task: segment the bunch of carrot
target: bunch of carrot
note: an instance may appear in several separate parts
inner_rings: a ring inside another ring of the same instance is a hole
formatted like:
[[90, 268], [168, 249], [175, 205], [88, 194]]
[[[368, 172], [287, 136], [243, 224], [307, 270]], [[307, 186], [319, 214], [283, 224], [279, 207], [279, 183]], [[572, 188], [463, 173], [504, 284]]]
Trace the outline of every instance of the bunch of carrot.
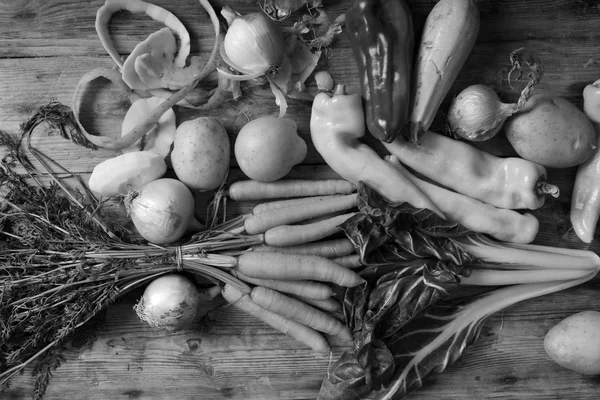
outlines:
[[330, 351], [329, 343], [323, 334], [337, 336], [345, 345], [353, 342], [352, 334], [337, 315], [341, 308], [340, 302], [335, 298], [337, 287], [353, 287], [363, 283], [363, 279], [352, 269], [360, 266], [359, 256], [351, 242], [341, 232], [340, 225], [357, 212], [357, 195], [355, 186], [341, 179], [307, 180], [284, 179], [272, 182], [262, 182], [251, 180], [243, 180], [232, 183], [227, 190], [227, 198], [231, 200], [257, 203], [250, 212], [241, 216], [227, 232], [252, 236], [257, 244], [242, 252], [234, 261], [230, 273], [251, 287], [249, 294], [232, 284], [224, 284], [222, 295], [228, 302], [282, 332], [306, 344], [315, 351], [324, 352]]

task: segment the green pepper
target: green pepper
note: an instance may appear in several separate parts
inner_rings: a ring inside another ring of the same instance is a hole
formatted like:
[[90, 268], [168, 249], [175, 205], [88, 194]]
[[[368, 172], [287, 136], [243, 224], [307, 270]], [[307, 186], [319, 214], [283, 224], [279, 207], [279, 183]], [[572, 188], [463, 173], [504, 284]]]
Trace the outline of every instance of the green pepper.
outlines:
[[355, 0], [346, 13], [346, 26], [351, 39], [351, 45], [358, 68], [367, 128], [370, 134], [383, 142], [390, 142], [405, 129], [408, 120], [410, 99], [410, 81], [413, 61], [414, 33], [412, 16], [408, 6], [404, 0]]

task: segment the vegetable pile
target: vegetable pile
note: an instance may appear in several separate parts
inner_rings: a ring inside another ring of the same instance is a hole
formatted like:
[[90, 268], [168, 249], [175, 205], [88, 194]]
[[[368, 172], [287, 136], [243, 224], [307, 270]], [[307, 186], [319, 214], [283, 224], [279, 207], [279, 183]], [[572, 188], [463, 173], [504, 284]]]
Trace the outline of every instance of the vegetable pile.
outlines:
[[[317, 352], [328, 353], [334, 336], [348, 347], [344, 354], [330, 364], [317, 399], [399, 398], [419, 388], [430, 375], [440, 373], [459, 358], [490, 316], [521, 301], [574, 287], [594, 278], [600, 269], [600, 258], [595, 252], [535, 245], [540, 226], [533, 212], [561, 193], [548, 179], [548, 169], [578, 167], [570, 216], [575, 231], [583, 242], [592, 242], [600, 212], [596, 129], [600, 121], [598, 82], [585, 88], [583, 112], [563, 98], [533, 92], [545, 72], [530, 50], [522, 48], [510, 53], [511, 74], [521, 75], [524, 64], [531, 70], [528, 83], [516, 104], [503, 104], [493, 89], [480, 83], [464, 89], [450, 104], [446, 123], [454, 138], [431, 130], [434, 120], [475, 44], [479, 29], [479, 12], [473, 0], [439, 0], [431, 11], [421, 33], [415, 32], [409, 5], [404, 0], [355, 0], [343, 15], [331, 21], [320, 2], [267, 2], [246, 16], [223, 6], [224, 27], [208, 0], [199, 0], [214, 26], [214, 43], [208, 59], [190, 54], [190, 34], [174, 14], [142, 0], [107, 0], [95, 17], [100, 41], [115, 64], [115, 69], [98, 68], [82, 76], [75, 90], [72, 108], [52, 102], [23, 124], [17, 138], [0, 131], [0, 144], [9, 151], [0, 164], [0, 233], [7, 239], [0, 243], [0, 388], [31, 363], [37, 364], [35, 398], [42, 398], [53, 369], [60, 364], [59, 346], [74, 332], [89, 327], [111, 303], [135, 288], [146, 289], [135, 308], [137, 315], [155, 329], [185, 330], [196, 317], [198, 305], [217, 296]], [[89, 134], [81, 122], [81, 99], [88, 83], [100, 78], [109, 80], [131, 103], [118, 138]], [[74, 144], [114, 150], [116, 155], [97, 165], [85, 183], [30, 144], [35, 127], [44, 122]], [[246, 87], [268, 86], [280, 110], [277, 115], [259, 115], [236, 132], [229, 132], [217, 118], [202, 114], [245, 95]], [[118, 11], [141, 12], [166, 25], [139, 43], [123, 61], [110, 40], [107, 22]], [[342, 30], [350, 37], [360, 80], [359, 93], [349, 93], [346, 83], [338, 83], [318, 64]], [[579, 325], [549, 332], [545, 345], [549, 355], [560, 364], [582, 373], [598, 370], [593, 358], [585, 366], [573, 360], [580, 349], [571, 348], [567, 358], [556, 349], [582, 335]], [[311, 145], [338, 176], [334, 179], [291, 179], [290, 172], [304, 160]], [[296, 119], [287, 114], [288, 100], [310, 101], [310, 143], [298, 136]], [[518, 155], [500, 158], [468, 142], [483, 142], [504, 133]], [[255, 202], [252, 211], [229, 219], [220, 217], [229, 202]], [[106, 205], [107, 198], [118, 203], [134, 230], [124, 229]], [[291, 27], [279, 24], [304, 5], [311, 11]], [[209, 194], [212, 201], [200, 216], [195, 194]], [[177, 106], [198, 112], [194, 119], [177, 121]], [[234, 181], [229, 178], [232, 157], [245, 177]], [[56, 169], [77, 181], [77, 188], [66, 187]], [[378, 152], [364, 140], [367, 132], [383, 147]], [[317, 94], [306, 91], [307, 79], [314, 79]], [[30, 155], [44, 168], [35, 170]], [[36, 177], [48, 176], [50, 185]]]

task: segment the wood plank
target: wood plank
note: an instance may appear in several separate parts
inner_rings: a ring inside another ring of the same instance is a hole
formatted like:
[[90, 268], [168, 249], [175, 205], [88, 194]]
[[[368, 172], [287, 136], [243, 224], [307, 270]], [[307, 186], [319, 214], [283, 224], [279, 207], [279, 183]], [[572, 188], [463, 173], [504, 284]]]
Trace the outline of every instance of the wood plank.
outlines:
[[[485, 42], [498, 42], [520, 40], [570, 39], [577, 42], [591, 40], [596, 36], [594, 22], [600, 14], [600, 9], [596, 1], [544, 0], [499, 0], [487, 1], [478, 0], [477, 4], [479, 8], [481, 23], [478, 41]], [[421, 31], [425, 19], [436, 1], [409, 0], [416, 30]]]
[[[104, 1], [96, 0], [83, 2], [14, 0], [0, 5], [0, 57], [5, 58], [69, 56], [81, 55], [100, 56], [105, 54], [94, 29], [95, 13]], [[581, 42], [597, 43], [596, 22], [600, 14], [600, 9], [595, 1], [551, 0], [547, 1], [491, 0], [478, 2], [482, 22], [479, 38], [481, 42], [498, 42], [520, 40], [566, 39]], [[192, 34], [192, 49], [195, 53], [210, 46], [212, 36], [210, 23], [206, 13], [197, 1], [173, 2], [166, 0], [155, 0], [151, 2], [167, 9], [180, 19]], [[128, 54], [136, 44], [162, 25], [145, 16], [124, 12], [116, 14], [110, 24], [111, 34], [118, 50], [123, 54]], [[417, 31], [421, 29], [427, 15], [435, 3], [428, 0], [408, 0]], [[258, 9], [253, 0], [219, 0], [212, 3], [217, 10], [225, 3], [242, 12]], [[326, 0], [327, 10], [334, 17], [345, 11], [344, 2], [331, 2]], [[300, 11], [284, 23], [290, 24], [294, 17], [301, 17]]]
[[[99, 66], [112, 67], [112, 62], [107, 58], [70, 57], [66, 58], [0, 59], [0, 79], [4, 82], [5, 90], [0, 95], [0, 114], [4, 131], [16, 133], [20, 124], [32, 115], [36, 109], [54, 99], [68, 105], [72, 105], [72, 97], [78, 81], [85, 73]], [[600, 45], [573, 48], [568, 41], [550, 42], [531, 41], [526, 44], [538, 50], [538, 56], [545, 66], [545, 76], [535, 92], [563, 96], [581, 108], [583, 88], [600, 77], [600, 65], [589, 66], [588, 62], [600, 53]], [[506, 42], [498, 44], [477, 45], [442, 105], [432, 129], [439, 131], [443, 129], [443, 116], [452, 98], [469, 85], [477, 83], [486, 83], [498, 92], [503, 101], [515, 102], [525, 82], [515, 82], [515, 90], [511, 90], [506, 80], [509, 68], [508, 55], [524, 43]], [[89, 87], [85, 98], [88, 103], [82, 110], [82, 121], [92, 134], [113, 135], [120, 130], [120, 125], [128, 105], [108, 83], [97, 82]], [[271, 94], [266, 90], [250, 93], [220, 109], [205, 113], [177, 107], [176, 111], [178, 123], [202, 115], [211, 115], [216, 117], [225, 125], [233, 145], [238, 131], [248, 120], [264, 114], [275, 114], [278, 109]], [[63, 165], [74, 172], [90, 172], [94, 165], [116, 153], [111, 151], [102, 150], [94, 152], [68, 144], [69, 152], [62, 152], [66, 142], [57, 136], [49, 138], [39, 135], [39, 145], [45, 147], [50, 156], [56, 156]], [[342, 48], [333, 53], [329, 61], [328, 69], [337, 82], [346, 84], [350, 93], [358, 92], [358, 74], [351, 50]], [[309, 126], [310, 103], [291, 100], [289, 115], [297, 121], [299, 135], [310, 145], [304, 164], [323, 163], [322, 158], [311, 145]], [[511, 147], [503, 141], [476, 144], [499, 155], [515, 155]], [[364, 140], [381, 153], [385, 150], [368, 135]], [[309, 90], [316, 90], [314, 80], [308, 80]], [[231, 162], [235, 165], [233, 151]]]
[[[194, 326], [184, 332], [166, 335], [155, 331], [138, 320], [131, 308], [140, 294], [137, 290], [110, 308], [103, 328], [99, 330], [91, 348], [82, 348], [77, 339], [67, 347], [63, 364], [56, 370], [46, 396], [47, 400], [75, 398], [84, 392], [89, 400], [134, 398], [153, 399], [171, 398], [176, 387], [177, 399], [251, 398], [256, 399], [314, 399], [326, 371], [329, 357], [313, 353], [254, 319], [217, 301], [207, 305], [204, 310], [220, 307], [209, 313], [208, 322], [199, 316]], [[467, 350], [461, 359], [446, 371], [427, 380], [424, 387], [410, 395], [411, 400], [442, 399], [447, 400], [492, 398], [511, 399], [597, 399], [597, 378], [583, 376], [561, 368], [548, 358], [542, 346], [544, 334], [563, 318], [581, 309], [600, 308], [597, 281], [567, 291], [524, 302], [494, 316], [486, 323], [477, 342]], [[24, 374], [15, 378], [8, 399], [19, 399], [28, 392], [30, 368]], [[334, 347], [333, 359], [344, 350], [340, 347]]]

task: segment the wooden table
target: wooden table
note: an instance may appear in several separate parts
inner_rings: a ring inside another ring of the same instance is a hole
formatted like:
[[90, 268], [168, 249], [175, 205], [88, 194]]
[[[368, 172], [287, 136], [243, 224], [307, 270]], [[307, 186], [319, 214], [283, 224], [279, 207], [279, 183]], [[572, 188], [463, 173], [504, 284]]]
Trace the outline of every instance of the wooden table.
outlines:
[[[217, 300], [203, 307], [204, 312], [191, 329], [171, 334], [155, 331], [138, 320], [131, 308], [141, 293], [135, 291], [109, 308], [105, 323], [91, 347], [83, 347], [77, 337], [65, 346], [63, 364], [55, 371], [45, 399], [296, 399], [314, 399], [328, 366], [345, 349], [335, 343], [332, 358], [315, 354], [296, 342]], [[597, 399], [600, 395], [597, 377], [585, 377], [562, 368], [550, 360], [543, 348], [543, 338], [549, 328], [565, 317], [581, 310], [600, 309], [597, 279], [582, 286], [520, 304], [491, 318], [485, 325], [480, 339], [449, 370], [428, 380], [422, 389], [410, 395], [409, 399]], [[114, 66], [100, 44], [94, 28], [95, 12], [104, 3], [100, 0], [14, 0], [0, 2], [0, 129], [13, 133], [39, 107], [55, 99], [69, 106], [79, 78], [97, 66]], [[496, 89], [504, 99], [514, 101], [518, 95], [509, 89], [506, 80], [509, 52], [524, 45], [533, 48], [545, 65], [545, 76], [538, 90], [564, 96], [581, 107], [583, 86], [600, 78], [599, 42], [600, 5], [597, 1], [565, 0], [480, 0], [481, 30], [476, 46], [450, 93], [454, 95], [469, 84], [486, 83]], [[572, 232], [568, 215], [575, 169], [549, 170], [549, 179], [560, 186], [561, 196], [534, 213], [542, 221], [537, 243], [574, 248], [585, 248]], [[110, 150], [86, 150], [56, 136], [37, 136], [36, 145], [73, 172], [86, 176], [97, 163], [116, 154]], [[209, 52], [213, 39], [209, 18], [196, 0], [152, 0], [176, 14], [192, 34], [192, 53]], [[272, 97], [255, 92], [210, 113], [221, 120], [233, 139], [242, 125], [253, 117], [278, 111]], [[108, 89], [100, 87], [84, 108], [91, 131], [104, 134], [119, 132], [126, 105], [115, 101]], [[123, 56], [161, 25], [141, 15], [121, 13], [110, 22], [111, 36]], [[310, 144], [305, 162], [291, 173], [296, 177], [334, 176], [311, 145], [308, 127], [310, 103], [291, 102], [288, 114], [297, 121], [300, 135]], [[337, 82], [345, 82], [352, 93], [358, 90], [357, 72], [347, 38], [343, 34], [334, 42], [327, 67]], [[32, 381], [30, 368], [12, 380], [11, 388], [0, 394], [1, 399], [30, 399]], [[420, 28], [434, 1], [410, 0], [416, 28]], [[214, 0], [217, 10], [226, 3], [242, 13], [259, 8], [249, 0]], [[497, 155], [514, 154], [502, 136], [481, 146]], [[334, 17], [344, 12], [349, 0], [325, 0], [326, 10]], [[198, 116], [197, 112], [177, 108], [178, 122]], [[250, 204], [230, 204], [231, 214], [246, 211]], [[243, 176], [233, 167], [232, 180]], [[599, 251], [598, 240], [588, 248]], [[309, 89], [315, 89], [314, 81], [308, 80]]]

